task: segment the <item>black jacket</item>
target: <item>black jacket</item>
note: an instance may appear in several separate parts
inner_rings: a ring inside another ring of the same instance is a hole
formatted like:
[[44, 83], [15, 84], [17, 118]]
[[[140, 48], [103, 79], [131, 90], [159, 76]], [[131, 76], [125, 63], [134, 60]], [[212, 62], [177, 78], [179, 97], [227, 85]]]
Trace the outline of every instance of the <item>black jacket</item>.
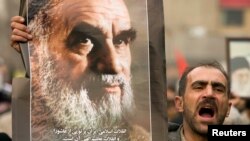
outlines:
[[181, 130], [181, 126], [178, 124], [169, 122], [168, 125], [168, 141], [181, 141], [181, 133], [180, 135]]

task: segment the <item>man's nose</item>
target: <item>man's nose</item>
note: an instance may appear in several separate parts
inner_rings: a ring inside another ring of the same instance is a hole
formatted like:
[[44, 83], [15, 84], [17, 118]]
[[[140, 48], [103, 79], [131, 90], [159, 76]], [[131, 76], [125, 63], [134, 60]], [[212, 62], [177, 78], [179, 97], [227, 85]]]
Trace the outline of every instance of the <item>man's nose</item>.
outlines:
[[97, 63], [97, 67], [98, 71], [103, 72], [101, 73], [114, 74], [118, 74], [122, 69], [122, 67], [119, 56], [114, 45], [112, 41], [106, 41], [105, 45], [104, 50], [102, 50], [103, 52], [101, 54], [101, 60]]
[[203, 96], [206, 97], [212, 97], [213, 95], [213, 91], [214, 93], [212, 86], [208, 85], [205, 90]]

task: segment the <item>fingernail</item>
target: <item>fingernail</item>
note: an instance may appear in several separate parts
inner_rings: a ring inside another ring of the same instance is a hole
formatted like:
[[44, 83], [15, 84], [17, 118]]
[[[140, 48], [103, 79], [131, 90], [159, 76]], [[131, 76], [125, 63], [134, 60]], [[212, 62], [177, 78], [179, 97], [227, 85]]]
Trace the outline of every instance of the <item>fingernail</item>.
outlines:
[[32, 35], [28, 35], [28, 38], [31, 39], [32, 39]]
[[31, 30], [27, 28], [26, 30], [29, 34], [31, 31]]
[[22, 16], [20, 20], [23, 22], [25, 21], [25, 20]]

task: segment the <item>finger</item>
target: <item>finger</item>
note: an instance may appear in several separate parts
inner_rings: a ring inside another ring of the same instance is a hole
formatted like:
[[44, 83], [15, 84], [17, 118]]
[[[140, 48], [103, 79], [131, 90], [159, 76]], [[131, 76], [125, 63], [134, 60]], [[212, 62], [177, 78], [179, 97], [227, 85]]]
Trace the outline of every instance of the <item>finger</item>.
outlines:
[[11, 26], [12, 30], [16, 29], [24, 31], [29, 33], [29, 31], [26, 25], [25, 25], [21, 23], [16, 22], [12, 22], [10, 26]]
[[22, 17], [20, 16], [15, 16], [11, 18], [11, 22], [15, 22], [22, 23], [26, 20]]
[[[27, 40], [31, 40], [32, 39], [32, 35], [27, 33], [27, 32], [22, 31], [17, 29], [14, 29], [12, 33], [12, 35], [19, 36], [20, 36], [27, 39]], [[17, 42], [19, 41], [17, 40], [12, 40]], [[14, 39], [15, 39], [15, 38], [14, 37]]]
[[12, 46], [16, 51], [21, 52], [20, 45], [16, 42], [12, 42], [11, 44], [11, 48]]
[[27, 42], [28, 40], [29, 39], [22, 37], [24, 36], [11, 35], [11, 42], [18, 42], [16, 43], [21, 42]]

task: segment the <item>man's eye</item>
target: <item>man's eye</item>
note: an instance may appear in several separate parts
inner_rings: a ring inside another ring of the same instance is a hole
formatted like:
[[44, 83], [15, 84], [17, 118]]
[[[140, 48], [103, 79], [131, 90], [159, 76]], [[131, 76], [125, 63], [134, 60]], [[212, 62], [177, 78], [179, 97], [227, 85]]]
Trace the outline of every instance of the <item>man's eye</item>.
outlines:
[[202, 86], [197, 84], [198, 85], [194, 85], [194, 88], [197, 89], [202, 88]]
[[123, 43], [124, 41], [120, 39], [121, 40], [115, 40], [114, 43], [115, 44], [119, 45]]
[[85, 33], [77, 32], [72, 32], [69, 36], [66, 41], [66, 45], [70, 48], [83, 47], [93, 46], [94, 44], [94, 42], [91, 37], [84, 34]]
[[79, 40], [76, 46], [78, 50], [79, 53], [81, 54], [85, 54], [90, 52], [94, 46], [94, 44], [90, 38], [83, 38]]
[[221, 88], [215, 88], [216, 91], [221, 92], [225, 92], [225, 89]]
[[114, 39], [113, 42], [116, 47], [119, 47], [127, 45], [129, 43], [129, 39], [123, 39], [119, 38], [121, 39]]
[[94, 42], [90, 37], [84, 36], [80, 34], [73, 34], [75, 35], [70, 36], [67, 41], [68, 42], [66, 42], [69, 49], [78, 54], [85, 55], [86, 55], [92, 50], [94, 46]]
[[200, 89], [204, 88], [200, 85], [196, 85], [198, 86], [194, 86], [194, 89]]
[[81, 38], [83, 39], [79, 39], [78, 43], [85, 46], [89, 45], [93, 45], [93, 43], [91, 39], [89, 38]]

